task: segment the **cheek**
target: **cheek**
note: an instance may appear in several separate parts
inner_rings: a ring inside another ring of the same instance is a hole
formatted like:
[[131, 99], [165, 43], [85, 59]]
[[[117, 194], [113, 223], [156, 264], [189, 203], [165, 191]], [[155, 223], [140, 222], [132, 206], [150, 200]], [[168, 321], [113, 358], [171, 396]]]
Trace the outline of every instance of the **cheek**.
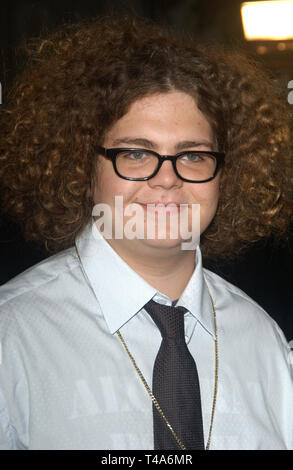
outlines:
[[198, 185], [194, 190], [193, 194], [194, 200], [198, 203], [203, 205], [204, 206], [210, 206], [212, 207], [217, 206], [218, 201], [219, 197], [219, 181], [220, 180], [216, 179], [207, 183], [203, 183], [202, 185], [198, 184]]
[[113, 181], [113, 172], [109, 165], [109, 162], [104, 159], [98, 162], [98, 166], [96, 170], [96, 175], [94, 181], [94, 203], [100, 203], [107, 202], [111, 194], [111, 190], [113, 189], [112, 179]]
[[195, 202], [200, 204], [200, 230], [202, 234], [213, 219], [215, 215], [217, 208], [219, 197], [219, 186], [218, 181], [213, 181], [207, 184], [203, 184], [203, 187], [198, 190], [195, 196]]
[[117, 176], [112, 166], [112, 163], [108, 161], [102, 161], [99, 165], [97, 170], [97, 174], [95, 179], [94, 190], [94, 203], [107, 203], [112, 206], [115, 202], [115, 196], [123, 196], [123, 202], [127, 202], [134, 197], [133, 196], [139, 188], [137, 184], [133, 182], [125, 180]]
[[210, 193], [209, 193], [207, 198], [211, 206], [216, 208], [218, 204], [219, 196], [219, 184], [215, 184], [215, 186], [211, 189]]

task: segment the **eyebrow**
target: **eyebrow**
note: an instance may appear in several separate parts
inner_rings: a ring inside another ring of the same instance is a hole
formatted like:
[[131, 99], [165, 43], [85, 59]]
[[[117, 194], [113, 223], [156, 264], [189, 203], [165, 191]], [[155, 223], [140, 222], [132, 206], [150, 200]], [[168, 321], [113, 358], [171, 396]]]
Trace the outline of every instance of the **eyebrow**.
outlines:
[[[135, 145], [155, 150], [157, 145], [153, 142], [145, 138], [125, 137], [120, 138], [116, 139], [112, 142], [112, 146], [117, 146], [125, 144], [130, 145]], [[175, 150], [179, 152], [185, 149], [197, 147], [201, 147], [203, 146], [213, 148], [213, 142], [203, 139], [198, 140], [187, 140], [179, 142], [175, 146]]]

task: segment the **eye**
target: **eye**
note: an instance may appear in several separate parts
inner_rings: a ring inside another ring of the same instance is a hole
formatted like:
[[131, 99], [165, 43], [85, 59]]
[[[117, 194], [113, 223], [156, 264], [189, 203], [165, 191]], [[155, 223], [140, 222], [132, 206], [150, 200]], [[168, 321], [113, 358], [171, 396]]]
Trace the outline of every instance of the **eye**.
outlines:
[[124, 157], [133, 160], [140, 160], [144, 159], [148, 157], [148, 154], [142, 151], [132, 151], [124, 154]]
[[203, 160], [203, 156], [197, 153], [191, 152], [193, 153], [189, 152], [181, 156], [180, 159], [185, 160], [190, 162], [194, 162], [201, 161]]

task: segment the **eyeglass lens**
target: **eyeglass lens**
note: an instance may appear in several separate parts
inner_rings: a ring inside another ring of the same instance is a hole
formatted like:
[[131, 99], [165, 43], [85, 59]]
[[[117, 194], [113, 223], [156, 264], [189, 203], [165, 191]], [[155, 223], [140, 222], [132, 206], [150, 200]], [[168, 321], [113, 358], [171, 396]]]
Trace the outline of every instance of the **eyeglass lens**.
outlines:
[[[116, 160], [117, 169], [121, 176], [132, 178], [143, 178], [151, 176], [157, 169], [159, 162], [158, 157], [154, 154], [139, 150], [137, 151], [123, 151], [118, 154]], [[216, 168], [216, 158], [212, 155], [208, 153], [198, 153], [195, 151], [189, 151], [177, 158], [176, 164], [176, 168], [180, 176], [186, 179], [201, 181], [212, 177]]]

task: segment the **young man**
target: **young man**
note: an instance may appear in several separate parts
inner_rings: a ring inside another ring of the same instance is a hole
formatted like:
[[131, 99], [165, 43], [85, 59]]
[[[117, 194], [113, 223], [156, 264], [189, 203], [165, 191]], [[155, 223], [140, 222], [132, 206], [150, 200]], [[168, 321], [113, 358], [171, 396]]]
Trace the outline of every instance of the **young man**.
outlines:
[[[42, 241], [56, 254], [13, 279], [1, 288], [0, 324], [2, 352], [0, 371], [0, 442], [3, 449], [293, 449], [292, 372], [290, 350], [279, 327], [253, 300], [218, 276], [202, 268], [202, 256], [218, 258], [236, 254], [247, 244], [275, 232], [285, 233], [291, 206], [285, 175], [290, 176], [288, 111], [263, 74], [240, 57], [230, 56], [178, 40], [141, 19], [97, 19], [85, 24], [65, 27], [39, 45], [36, 65], [33, 60], [14, 91], [15, 100], [3, 125], [3, 181], [5, 209], [22, 221], [28, 238]], [[201, 233], [201, 243], [183, 250], [183, 243]]]

